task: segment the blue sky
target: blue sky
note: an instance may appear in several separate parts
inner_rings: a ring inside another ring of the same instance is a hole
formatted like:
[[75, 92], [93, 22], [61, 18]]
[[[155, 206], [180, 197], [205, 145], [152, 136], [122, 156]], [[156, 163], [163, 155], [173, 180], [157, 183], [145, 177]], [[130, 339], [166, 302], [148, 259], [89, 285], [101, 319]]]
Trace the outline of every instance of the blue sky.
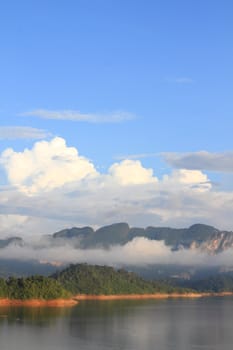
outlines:
[[[231, 194], [232, 184], [232, 168], [224, 168], [225, 162], [231, 163], [233, 117], [232, 93], [233, 89], [233, 47], [232, 43], [233, 29], [232, 17], [233, 7], [232, 1], [143, 0], [91, 0], [58, 0], [22, 1], [11, 0], [0, 3], [0, 35], [1, 49], [0, 82], [0, 152], [10, 147], [16, 152], [21, 152], [26, 148], [31, 149], [37, 140], [51, 141], [56, 135], [65, 140], [68, 147], [75, 147], [81, 155], [89, 159], [98, 171], [108, 174], [108, 169], [121, 158], [139, 159], [145, 169], [152, 168], [156, 177], [160, 178], [176, 169], [189, 169], [203, 172], [208, 177], [208, 181]], [[173, 157], [182, 156], [184, 152], [194, 155], [196, 163], [190, 168], [183, 160], [178, 167]], [[3, 185], [19, 185], [19, 179], [15, 183], [9, 176], [9, 166], [5, 164], [0, 172]], [[168, 163], [160, 154], [167, 152], [175, 153]], [[209, 152], [203, 166], [203, 154], [195, 154], [201, 151]], [[14, 209], [9, 215], [18, 215], [18, 210]], [[217, 166], [209, 166], [210, 157]], [[210, 217], [200, 218], [209, 223]], [[218, 170], [219, 160], [224, 165]], [[51, 112], [55, 112], [56, 117], [51, 118]], [[121, 219], [120, 213], [115, 220]]]

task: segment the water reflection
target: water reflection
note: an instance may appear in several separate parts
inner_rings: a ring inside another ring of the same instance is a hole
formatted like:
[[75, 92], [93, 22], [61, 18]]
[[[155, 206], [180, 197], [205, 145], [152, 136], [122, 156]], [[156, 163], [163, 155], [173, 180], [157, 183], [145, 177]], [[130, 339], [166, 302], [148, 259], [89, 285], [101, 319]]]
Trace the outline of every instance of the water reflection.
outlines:
[[212, 350], [232, 350], [233, 338], [233, 298], [209, 298], [192, 300], [160, 300], [94, 301], [82, 302], [73, 308], [0, 308], [0, 350], [37, 350], [41, 349], [72, 350], [76, 349], [83, 350], [187, 350], [207, 349]]
[[232, 325], [233, 313], [233, 299], [215, 298], [210, 299], [184, 300], [148, 301], [137, 301], [91, 302], [81, 303], [78, 310], [73, 310], [77, 317], [70, 317], [70, 335], [80, 339], [93, 345], [104, 344], [108, 348], [115, 349], [154, 349], [155, 343], [158, 350], [168, 349], [187, 350], [188, 348], [197, 349], [219, 349], [223, 347], [226, 349], [232, 349], [233, 337], [233, 329]]
[[35, 326], [46, 326], [49, 324], [54, 324], [57, 320], [57, 318], [62, 317], [68, 317], [71, 312], [70, 308], [42, 307], [14, 307], [0, 307], [0, 327], [2, 323], [14, 324], [15, 322], [19, 325], [25, 323], [29, 325]]

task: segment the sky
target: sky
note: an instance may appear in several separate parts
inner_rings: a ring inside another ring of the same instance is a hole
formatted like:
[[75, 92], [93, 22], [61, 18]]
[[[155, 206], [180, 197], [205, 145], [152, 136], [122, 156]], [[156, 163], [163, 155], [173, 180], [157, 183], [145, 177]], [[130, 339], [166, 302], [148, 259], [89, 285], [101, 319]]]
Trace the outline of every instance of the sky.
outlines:
[[197, 222], [213, 225], [222, 229], [233, 230], [232, 206], [233, 202], [233, 149], [232, 145], [233, 115], [232, 95], [233, 91], [233, 25], [232, 18], [233, 4], [231, 0], [117, 0], [34, 0], [8, 0], [0, 4], [0, 181], [0, 237], [49, 233], [67, 227], [89, 225], [97, 227], [117, 222], [127, 221], [131, 226], [162, 226], [185, 227]]

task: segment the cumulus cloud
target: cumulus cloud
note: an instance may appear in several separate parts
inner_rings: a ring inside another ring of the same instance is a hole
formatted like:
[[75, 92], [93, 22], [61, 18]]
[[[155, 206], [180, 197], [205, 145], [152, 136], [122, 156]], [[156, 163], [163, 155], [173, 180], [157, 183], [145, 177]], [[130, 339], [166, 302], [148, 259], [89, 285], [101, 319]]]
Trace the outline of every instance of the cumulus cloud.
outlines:
[[201, 152], [179, 153], [163, 153], [163, 156], [166, 162], [172, 166], [172, 167], [179, 168], [202, 170], [207, 170], [217, 172], [233, 173], [233, 151], [226, 152], [212, 153], [205, 151], [199, 151]]
[[198, 170], [197, 170], [178, 169], [180, 170], [173, 170], [172, 174], [170, 175], [164, 175], [163, 180], [166, 184], [167, 184], [178, 186], [186, 186], [194, 188], [197, 190], [202, 191], [210, 190], [211, 188], [212, 187], [207, 175], [202, 172]]
[[120, 163], [115, 163], [110, 167], [109, 172], [111, 176], [117, 180], [120, 184], [125, 185], [133, 185], [142, 184], [155, 183], [158, 181], [156, 177], [153, 176], [153, 170], [151, 169], [147, 169], [143, 167], [140, 161], [126, 160], [124, 160]]
[[10, 140], [19, 139], [42, 139], [51, 136], [51, 134], [47, 131], [46, 130], [29, 127], [21, 126], [1, 126], [0, 129], [0, 139], [6, 139]]
[[134, 119], [135, 117], [134, 115], [128, 112], [121, 111], [117, 111], [109, 113], [104, 113], [100, 114], [96, 113], [82, 113], [78, 111], [74, 110], [67, 110], [59, 111], [42, 109], [34, 110], [20, 114], [23, 116], [27, 116], [38, 117], [43, 119], [64, 120], [76, 121], [80, 122], [99, 123], [117, 123], [125, 121]]
[[[90, 185], [98, 187], [102, 183], [116, 182], [120, 185], [134, 185], [154, 183], [158, 181], [153, 175], [153, 169], [148, 169], [143, 167], [140, 161], [126, 160], [114, 164], [109, 168], [108, 175], [100, 175], [91, 161], [84, 157], [79, 155], [77, 149], [73, 147], [68, 147], [64, 139], [57, 137], [49, 141], [45, 141], [37, 142], [31, 150], [26, 149], [22, 152], [16, 152], [11, 149], [6, 150], [1, 154], [0, 162], [6, 170], [10, 184], [28, 193], [38, 193], [52, 190], [73, 182], [77, 183], [83, 180], [89, 181]], [[98, 181], [91, 182], [95, 177]]]
[[[66, 227], [90, 225], [96, 227], [123, 221], [127, 222], [132, 226], [144, 227], [149, 225], [158, 226], [186, 227], [198, 222], [214, 225], [218, 228], [232, 230], [233, 224], [232, 211], [233, 195], [231, 191], [216, 191], [206, 174], [200, 170], [180, 169], [175, 169], [161, 178], [156, 177], [156, 171], [146, 167], [138, 160], [130, 159], [116, 162], [104, 173], [98, 172], [92, 162], [79, 154], [77, 149], [66, 145], [65, 139], [55, 138], [48, 142], [44, 141], [36, 142], [33, 148], [18, 152], [11, 149], [5, 150], [0, 156], [0, 163], [5, 170], [9, 181], [8, 186], [1, 188], [0, 205], [1, 214], [5, 216], [4, 229], [0, 227], [0, 236], [4, 236], [9, 220], [9, 231], [28, 234], [49, 233]], [[16, 224], [13, 231], [13, 216], [26, 218], [22, 223]]]
[[67, 183], [74, 181], [79, 181], [89, 176], [95, 176], [97, 173], [92, 163], [84, 157], [80, 156], [75, 148], [67, 146], [64, 139], [57, 137], [49, 142], [45, 141], [37, 142], [34, 146], [32, 150], [26, 149], [22, 152], [16, 152], [12, 149], [8, 149], [3, 152], [0, 159], [0, 164], [2, 164], [7, 173], [9, 182], [20, 189], [29, 193], [36, 193], [39, 191], [45, 191], [60, 187]]

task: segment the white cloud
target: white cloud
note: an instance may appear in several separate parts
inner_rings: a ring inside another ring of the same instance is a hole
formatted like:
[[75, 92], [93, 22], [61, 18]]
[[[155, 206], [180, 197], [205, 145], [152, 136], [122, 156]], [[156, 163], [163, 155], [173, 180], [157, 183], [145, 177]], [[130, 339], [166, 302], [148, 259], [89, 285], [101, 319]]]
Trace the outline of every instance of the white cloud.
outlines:
[[47, 191], [62, 186], [67, 183], [78, 181], [90, 176], [96, 176], [97, 173], [92, 163], [84, 157], [80, 156], [75, 148], [67, 146], [64, 139], [57, 137], [49, 142], [45, 141], [37, 142], [34, 146], [32, 150], [26, 149], [22, 152], [16, 152], [11, 149], [6, 150], [1, 154], [0, 162], [6, 170], [10, 184], [15, 186], [28, 193], [36, 193], [42, 191]]
[[51, 134], [47, 131], [46, 130], [29, 127], [21, 126], [1, 126], [0, 129], [0, 139], [6, 139], [10, 140], [17, 139], [42, 139], [51, 136]]
[[132, 114], [127, 112], [121, 111], [116, 111], [109, 113], [82, 113], [78, 111], [74, 110], [67, 110], [59, 111], [42, 109], [33, 110], [28, 112], [26, 112], [19, 114], [23, 116], [27, 116], [38, 117], [43, 119], [66, 120], [83, 122], [96, 123], [117, 123], [125, 121], [134, 119], [136, 117]]
[[180, 185], [184, 187], [185, 186], [196, 188], [197, 190], [202, 191], [210, 190], [212, 186], [206, 174], [198, 170], [197, 170], [178, 169], [180, 170], [173, 170], [172, 174], [170, 175], [164, 175], [163, 180], [166, 184], [174, 185], [176, 186]]
[[18, 234], [20, 231], [20, 227], [25, 225], [26, 221], [27, 221], [27, 217], [20, 215], [0, 215], [0, 231], [5, 237], [10, 236], [12, 236]]
[[[71, 220], [66, 221], [64, 220], [46, 218], [45, 210], [41, 217], [37, 207], [37, 216], [28, 216], [24, 215], [23, 207], [24, 207], [23, 201], [21, 197], [20, 205], [22, 206], [18, 214], [13, 214], [9, 215], [5, 214], [0, 214], [0, 239], [3, 238], [15, 236], [26, 237], [27, 239], [33, 237], [37, 237], [43, 235], [50, 234], [51, 232], [55, 232], [68, 227], [73, 224]], [[30, 209], [24, 208], [26, 213], [30, 214]], [[11, 210], [15, 212], [15, 208], [6, 208], [6, 210]], [[16, 196], [15, 199], [18, 200], [20, 196]], [[17, 203], [15, 205], [17, 208]], [[48, 199], [47, 204], [48, 206]]]
[[156, 177], [153, 177], [153, 170], [151, 169], [147, 169], [143, 167], [140, 161], [129, 160], [125, 160], [120, 163], [115, 163], [110, 167], [109, 171], [110, 175], [114, 178], [122, 185], [135, 185], [142, 184], [155, 183], [158, 181]]
[[233, 171], [233, 151], [226, 152], [212, 153], [205, 151], [199, 151], [201, 152], [179, 153], [164, 153], [162, 154], [166, 162], [173, 167], [178, 168], [192, 169], [201, 170], [208, 170], [210, 171], [232, 173]]
[[154, 264], [164, 264], [204, 266], [213, 266], [228, 265], [232, 266], [233, 263], [232, 248], [216, 256], [212, 256], [197, 249], [184, 249], [177, 251], [171, 251], [170, 247], [166, 246], [163, 241], [157, 241], [148, 239], [144, 237], [137, 237], [122, 246], [118, 245], [112, 246], [109, 249], [97, 248], [83, 250], [75, 247], [70, 243], [63, 241], [61, 245], [52, 245], [46, 242], [46, 237], [43, 241], [43, 246], [39, 247], [38, 242], [34, 242], [21, 247], [12, 245], [0, 250], [0, 258], [6, 258], [13, 257], [20, 260], [36, 259], [40, 261], [64, 263], [81, 263], [100, 264], [116, 266], [129, 265], [134, 265], [138, 266]]
[[[95, 227], [118, 222], [126, 221], [132, 226], [144, 227], [149, 225], [160, 226], [187, 227], [194, 223], [199, 222], [210, 224], [223, 229], [233, 229], [232, 209], [233, 201], [233, 192], [218, 191], [213, 187], [207, 175], [200, 170], [174, 169], [170, 174], [166, 174], [160, 179], [155, 176], [156, 172], [143, 166], [141, 162], [136, 160], [126, 160], [112, 164], [106, 173], [99, 173], [92, 162], [79, 154], [76, 148], [68, 147], [63, 139], [57, 137], [49, 142], [42, 141], [36, 143], [32, 149], [27, 149], [22, 152], [17, 152], [10, 149], [4, 151], [0, 157], [0, 163], [4, 167], [12, 188], [2, 186], [0, 200], [1, 215], [5, 215], [4, 227], [7, 228], [7, 223], [9, 219], [9, 228], [13, 227], [13, 217], [7, 215], [22, 216], [28, 218], [23, 222], [15, 225], [14, 234], [18, 232], [34, 232], [47, 233], [66, 227], [74, 226], [91, 225]], [[5, 231], [0, 228], [0, 234], [3, 235]]]

